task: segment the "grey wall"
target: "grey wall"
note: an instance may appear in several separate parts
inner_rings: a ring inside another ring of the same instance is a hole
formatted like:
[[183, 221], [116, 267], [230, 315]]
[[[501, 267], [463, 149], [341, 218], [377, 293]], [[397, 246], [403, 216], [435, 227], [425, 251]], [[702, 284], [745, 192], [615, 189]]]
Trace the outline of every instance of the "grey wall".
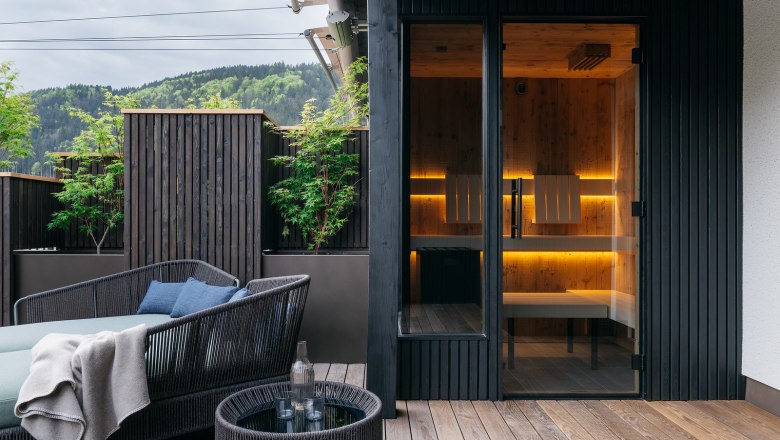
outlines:
[[307, 341], [310, 359], [314, 362], [345, 363], [366, 363], [368, 315], [368, 255], [262, 255], [263, 276], [268, 277], [298, 274], [307, 274], [311, 276], [311, 283], [308, 295], [299, 339]]
[[105, 254], [101, 255], [89, 254], [61, 254], [53, 253], [43, 254], [15, 253], [14, 258], [15, 299], [32, 294], [66, 286], [88, 280], [117, 273], [126, 270], [124, 255], [120, 254]]
[[[780, 74], [780, 34], [776, 31], [780, 18], [780, 2], [761, 0], [746, 0], [744, 4], [745, 39], [744, 44], [743, 129], [744, 220], [743, 227], [743, 318], [744, 328], [742, 372], [746, 377], [780, 390], [780, 351], [777, 346], [780, 339], [780, 293], [780, 198], [776, 190], [780, 185]], [[748, 398], [753, 387], [748, 387]]]

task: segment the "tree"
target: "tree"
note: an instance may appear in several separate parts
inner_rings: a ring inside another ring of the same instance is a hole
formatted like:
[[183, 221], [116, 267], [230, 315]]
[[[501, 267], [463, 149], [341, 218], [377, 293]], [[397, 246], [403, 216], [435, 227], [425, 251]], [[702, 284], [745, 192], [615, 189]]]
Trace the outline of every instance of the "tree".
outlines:
[[353, 129], [361, 124], [368, 115], [368, 85], [356, 79], [367, 72], [367, 62], [362, 58], [357, 60], [345, 71], [343, 83], [331, 99], [328, 107], [322, 111], [316, 110], [314, 98], [307, 101], [302, 108], [300, 126], [282, 133], [296, 152], [290, 156], [276, 156], [270, 160], [276, 165], [287, 167], [291, 172], [289, 177], [273, 185], [269, 193], [271, 203], [278, 208], [285, 224], [283, 234], [289, 234], [289, 224], [294, 225], [300, 229], [309, 248], [317, 254], [321, 246], [347, 223], [349, 210], [355, 203], [356, 188], [354, 183], [350, 183], [350, 178], [358, 174], [358, 155], [344, 153], [344, 143], [354, 138]]
[[0, 62], [0, 170], [9, 168], [13, 165], [14, 159], [28, 156], [32, 150], [32, 144], [30, 140], [30, 136], [33, 129], [39, 126], [39, 118], [35, 113], [30, 94], [14, 94], [18, 72], [14, 70], [11, 61]]
[[[64, 209], [53, 214], [49, 229], [58, 228], [67, 229], [75, 221], [81, 221], [80, 230], [89, 236], [96, 247], [98, 254], [110, 230], [116, 228], [123, 218], [124, 184], [124, 131], [123, 117], [118, 110], [125, 108], [139, 108], [139, 103], [132, 95], [117, 96], [105, 90], [104, 95], [104, 109], [94, 116], [80, 109], [71, 108], [70, 114], [84, 123], [87, 127], [72, 140], [70, 157], [77, 166], [76, 171], [62, 165], [62, 158], [57, 158], [56, 169], [62, 173], [63, 190], [53, 195], [65, 205]], [[94, 168], [99, 170], [96, 174]]]

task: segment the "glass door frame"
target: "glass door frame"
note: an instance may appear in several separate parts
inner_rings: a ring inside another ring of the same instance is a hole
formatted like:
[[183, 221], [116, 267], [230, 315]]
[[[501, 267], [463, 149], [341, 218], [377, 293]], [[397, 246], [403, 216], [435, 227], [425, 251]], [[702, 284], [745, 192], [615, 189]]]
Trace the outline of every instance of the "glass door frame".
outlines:
[[[489, 198], [496, 199], [499, 237], [496, 246], [497, 278], [493, 281], [497, 288], [494, 292], [485, 285], [485, 299], [494, 298], [496, 317], [492, 328], [487, 328], [487, 316], [485, 321], [486, 331], [491, 337], [498, 340], [494, 374], [498, 379], [499, 395], [504, 399], [503, 380], [503, 323], [504, 319], [502, 307], [503, 287], [503, 208], [501, 203], [503, 178], [503, 103], [503, 30], [505, 24], [543, 24], [547, 23], [596, 24], [636, 24], [638, 36], [637, 40], [638, 48], [647, 47], [644, 43], [646, 37], [642, 30], [646, 25], [646, 19], [617, 17], [612, 19], [585, 17], [498, 17], [494, 20], [488, 20], [485, 29], [485, 65], [486, 101], [483, 115], [486, 131], [490, 123], [498, 123], [496, 152], [492, 152], [488, 142], [490, 138], [489, 133], [485, 133], [484, 169], [485, 193], [488, 199], [489, 181], [498, 186], [498, 191]], [[560, 394], [545, 394], [543, 398], [610, 398], [643, 397], [646, 393], [645, 344], [644, 331], [647, 316], [645, 304], [645, 270], [643, 262], [647, 260], [644, 253], [644, 243], [647, 233], [643, 215], [637, 216], [636, 237], [639, 242], [636, 257], [636, 322], [635, 337], [638, 341], [635, 353], [640, 363], [636, 392], [618, 393]], [[648, 130], [646, 118], [647, 110], [647, 64], [644, 59], [636, 63], [638, 70], [637, 88], [638, 102], [636, 109], [638, 123], [635, 135], [638, 150], [636, 172], [638, 200], [646, 200], [646, 150]], [[488, 160], [496, 155], [498, 160], [497, 175], [489, 174]], [[491, 105], [498, 108], [497, 121], [490, 121], [487, 108]], [[538, 398], [538, 395], [521, 396], [511, 395], [513, 399]], [[487, 95], [491, 87], [497, 98], [491, 102]], [[485, 260], [487, 261], [488, 234], [485, 233]], [[499, 49], [494, 52], [488, 50], [491, 44]], [[496, 64], [491, 72], [491, 61]], [[490, 204], [486, 200], [485, 210]], [[494, 26], [491, 33], [490, 24]], [[492, 55], [495, 59], [489, 60]]]

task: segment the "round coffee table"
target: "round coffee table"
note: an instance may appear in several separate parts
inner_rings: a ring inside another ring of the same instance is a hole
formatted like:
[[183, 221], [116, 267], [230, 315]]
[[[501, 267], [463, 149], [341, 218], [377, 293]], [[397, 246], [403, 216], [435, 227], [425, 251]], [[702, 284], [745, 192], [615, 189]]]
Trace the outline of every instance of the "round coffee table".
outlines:
[[289, 391], [289, 381], [250, 388], [231, 395], [221, 402], [215, 412], [215, 436], [217, 440], [271, 439], [324, 440], [382, 440], [381, 400], [371, 392], [348, 384], [329, 382], [315, 382], [315, 391], [324, 397], [325, 405], [325, 418], [316, 428], [321, 430], [309, 432], [289, 432], [313, 429], [311, 425], [301, 419], [300, 414], [295, 421], [285, 423], [278, 420], [273, 405], [275, 397]]

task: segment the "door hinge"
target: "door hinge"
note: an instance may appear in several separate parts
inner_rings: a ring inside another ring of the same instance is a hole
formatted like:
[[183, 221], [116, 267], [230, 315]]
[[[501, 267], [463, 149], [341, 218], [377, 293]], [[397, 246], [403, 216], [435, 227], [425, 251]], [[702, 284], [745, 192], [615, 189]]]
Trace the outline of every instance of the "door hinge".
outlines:
[[632, 51], [632, 63], [635, 64], [640, 64], [644, 63], [645, 59], [644, 58], [644, 50], [641, 48], [633, 48]]
[[645, 217], [647, 212], [646, 203], [643, 201], [633, 201], [631, 205], [631, 210], [632, 216], [637, 217]]
[[645, 367], [645, 355], [639, 354], [633, 354], [631, 358], [631, 366], [633, 370], [644, 371]]

